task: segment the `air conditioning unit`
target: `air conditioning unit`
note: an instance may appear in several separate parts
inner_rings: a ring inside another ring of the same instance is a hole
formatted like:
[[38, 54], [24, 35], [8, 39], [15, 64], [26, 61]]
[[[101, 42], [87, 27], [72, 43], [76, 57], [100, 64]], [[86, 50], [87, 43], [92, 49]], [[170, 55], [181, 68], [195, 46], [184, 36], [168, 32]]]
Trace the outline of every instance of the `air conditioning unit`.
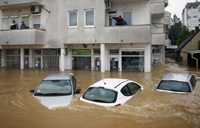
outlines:
[[31, 6], [30, 10], [32, 14], [39, 14], [41, 11], [41, 7], [39, 6]]
[[106, 0], [105, 3], [106, 9], [111, 9], [111, 2], [108, 0]]

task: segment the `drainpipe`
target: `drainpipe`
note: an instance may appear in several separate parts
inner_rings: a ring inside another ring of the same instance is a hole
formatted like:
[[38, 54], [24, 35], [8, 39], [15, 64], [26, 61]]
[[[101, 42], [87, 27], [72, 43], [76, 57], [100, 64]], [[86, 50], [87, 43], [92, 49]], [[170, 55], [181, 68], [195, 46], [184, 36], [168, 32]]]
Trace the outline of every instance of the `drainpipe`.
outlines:
[[198, 58], [195, 58], [192, 53], [192, 59], [196, 60], [196, 68], [198, 71]]

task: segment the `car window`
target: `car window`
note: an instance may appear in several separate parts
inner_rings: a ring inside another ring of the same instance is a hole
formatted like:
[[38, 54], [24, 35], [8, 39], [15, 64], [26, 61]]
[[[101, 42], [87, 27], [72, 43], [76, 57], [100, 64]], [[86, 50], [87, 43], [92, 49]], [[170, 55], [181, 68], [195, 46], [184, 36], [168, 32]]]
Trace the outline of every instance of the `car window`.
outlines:
[[54, 96], [67, 95], [71, 95], [72, 91], [71, 85], [69, 80], [43, 80], [40, 84], [36, 91], [37, 92], [33, 95], [38, 96]]
[[190, 81], [193, 88], [194, 89], [196, 85], [196, 80], [194, 76], [192, 74], [191, 80]]
[[168, 81], [162, 80], [164, 81], [161, 81], [157, 89], [165, 90], [170, 91], [185, 92], [191, 92], [191, 90], [188, 83], [187, 82], [173, 81]]
[[135, 83], [130, 83], [127, 85], [130, 90], [132, 96], [133, 95], [140, 89], [140, 86]]
[[117, 96], [117, 92], [116, 92], [112, 90], [102, 88], [98, 88], [94, 87], [93, 88], [89, 88], [85, 93], [83, 97], [85, 99], [92, 101], [104, 103], [114, 103], [116, 100]]
[[121, 93], [126, 96], [131, 96], [131, 93], [127, 85], [125, 86], [121, 89]]

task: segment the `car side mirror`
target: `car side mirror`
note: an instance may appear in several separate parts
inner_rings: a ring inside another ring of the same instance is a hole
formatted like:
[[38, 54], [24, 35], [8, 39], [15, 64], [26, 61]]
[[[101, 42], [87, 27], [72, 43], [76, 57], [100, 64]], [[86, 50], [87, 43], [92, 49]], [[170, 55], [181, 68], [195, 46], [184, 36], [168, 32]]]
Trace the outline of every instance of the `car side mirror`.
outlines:
[[81, 89], [76, 89], [75, 94], [77, 94], [81, 93]]
[[32, 89], [28, 91], [31, 93], [33, 93], [36, 92]]

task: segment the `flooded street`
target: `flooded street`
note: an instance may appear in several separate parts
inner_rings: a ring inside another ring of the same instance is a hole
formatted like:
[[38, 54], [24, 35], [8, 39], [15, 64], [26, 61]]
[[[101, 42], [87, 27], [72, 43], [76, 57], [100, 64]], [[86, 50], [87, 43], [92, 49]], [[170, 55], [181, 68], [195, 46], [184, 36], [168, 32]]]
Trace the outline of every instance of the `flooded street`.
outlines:
[[[196, 128], [200, 127], [200, 81], [198, 80], [195, 90], [191, 93], [185, 94], [178, 94], [159, 92], [155, 92], [154, 90], [160, 79], [166, 72], [176, 72], [193, 73], [199, 80], [200, 73], [193, 68], [188, 68], [176, 63], [168, 63], [163, 66], [153, 66], [153, 73], [133, 72], [129, 71], [121, 72], [108, 72], [104, 73], [87, 71], [82, 70], [76, 71], [65, 71], [73, 73], [77, 80], [78, 84], [78, 88], [82, 89], [81, 94], [75, 95], [74, 99], [68, 107], [51, 110], [40, 104], [40, 102], [29, 93], [29, 89], [35, 89], [44, 77], [50, 74], [60, 72], [57, 70], [29, 70], [31, 69], [24, 70], [0, 68], [0, 128], [134, 128], [167, 128], [171, 127], [182, 128]], [[125, 105], [118, 107], [103, 107], [81, 102], [79, 99], [90, 85], [103, 78], [122, 78], [134, 80], [139, 83], [144, 87], [144, 91], [140, 91], [129, 100]]]

